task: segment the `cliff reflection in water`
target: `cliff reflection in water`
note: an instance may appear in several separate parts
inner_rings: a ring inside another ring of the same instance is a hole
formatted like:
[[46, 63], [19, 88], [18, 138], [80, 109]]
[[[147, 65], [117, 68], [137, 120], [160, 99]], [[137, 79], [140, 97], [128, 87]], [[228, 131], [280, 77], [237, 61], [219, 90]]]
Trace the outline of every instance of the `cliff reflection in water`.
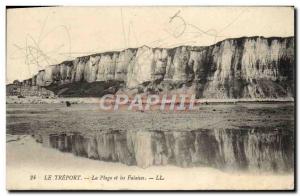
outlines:
[[294, 143], [293, 132], [285, 130], [269, 130], [265, 128], [255, 129], [247, 129], [234, 130], [232, 129], [218, 130], [173, 131], [138, 131], [104, 131], [86, 135], [77, 133], [63, 133], [41, 134], [35, 134], [34, 137], [45, 146], [57, 149], [64, 152], [70, 152], [77, 156], [106, 161], [119, 162], [129, 165], [135, 165], [144, 168], [154, 165], [175, 165], [181, 167], [191, 167], [204, 166], [227, 170], [263, 171], [280, 173], [293, 171], [294, 155]]

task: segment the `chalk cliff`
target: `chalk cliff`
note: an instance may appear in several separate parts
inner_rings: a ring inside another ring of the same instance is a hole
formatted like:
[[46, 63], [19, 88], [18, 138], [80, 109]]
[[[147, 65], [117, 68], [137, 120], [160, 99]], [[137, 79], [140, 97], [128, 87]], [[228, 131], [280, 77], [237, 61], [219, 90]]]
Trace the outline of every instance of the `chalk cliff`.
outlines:
[[[198, 98], [214, 98], [218, 99], [237, 98], [290, 98], [294, 96], [294, 37], [288, 37], [284, 38], [276, 37], [267, 38], [261, 37], [242, 37], [244, 38], [228, 39], [209, 46], [198, 47], [192, 46], [181, 46], [174, 48], [151, 48], [147, 46], [126, 49], [122, 51], [100, 53], [82, 57], [78, 57], [72, 61], [66, 61], [56, 65], [47, 66], [44, 70], [40, 70], [33, 78], [23, 81], [23, 84], [42, 87], [56, 89], [55, 93], [60, 92], [61, 96], [68, 92], [68, 85], [74, 83], [90, 83], [90, 87], [93, 83], [102, 82], [121, 82], [123, 85], [116, 88], [131, 89], [139, 89], [140, 92], [165, 93], [184, 88], [196, 94]], [[65, 89], [62, 94], [60, 86]]]

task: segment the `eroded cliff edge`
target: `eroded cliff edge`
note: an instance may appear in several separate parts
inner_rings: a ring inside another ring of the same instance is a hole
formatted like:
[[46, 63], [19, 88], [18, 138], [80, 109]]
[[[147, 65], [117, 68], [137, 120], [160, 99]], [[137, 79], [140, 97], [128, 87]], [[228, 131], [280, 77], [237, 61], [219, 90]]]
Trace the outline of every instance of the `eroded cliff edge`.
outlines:
[[196, 94], [198, 98], [213, 98], [217, 99], [242, 98], [293, 98], [294, 94], [294, 37], [279, 38], [275, 37], [266, 38], [262, 37], [243, 37], [235, 39], [228, 39], [209, 46], [198, 47], [192, 46], [181, 46], [173, 48], [151, 48], [147, 46], [126, 49], [122, 51], [100, 53], [76, 58], [72, 61], [66, 61], [56, 65], [51, 65], [40, 71], [31, 78], [18, 84], [31, 89], [47, 89], [60, 96], [101, 96], [107, 93], [116, 93], [121, 90], [125, 91], [132, 90], [138, 93], [148, 92], [153, 93], [170, 93], [184, 88], [187, 92]]

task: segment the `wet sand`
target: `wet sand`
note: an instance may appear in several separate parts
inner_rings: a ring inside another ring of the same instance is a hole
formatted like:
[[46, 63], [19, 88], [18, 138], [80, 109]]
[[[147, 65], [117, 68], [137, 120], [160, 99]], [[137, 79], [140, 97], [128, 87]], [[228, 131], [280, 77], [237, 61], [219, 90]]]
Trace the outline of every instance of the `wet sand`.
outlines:
[[[43, 147], [30, 136], [17, 136], [7, 135], [7, 189], [57, 189], [94, 189], [98, 190], [105, 189], [137, 189], [141, 190], [152, 189], [174, 189], [178, 190], [182, 189], [213, 190], [224, 190], [233, 189], [246, 190], [269, 189], [273, 190], [280, 189], [293, 189], [294, 183], [294, 178], [293, 174], [279, 175], [271, 174], [267, 174], [230, 173], [207, 167], [183, 168], [172, 166], [153, 166], [145, 169], [134, 166], [127, 166], [120, 163], [112, 163], [78, 157], [68, 153], [63, 153], [53, 149]], [[82, 180], [45, 180], [45, 175], [81, 175]], [[92, 175], [97, 176], [125, 176], [126, 180], [91, 180]], [[145, 177], [147, 180], [127, 180], [127, 175]], [[156, 178], [156, 175], [161, 175], [165, 180], [153, 180], [148, 178]], [[36, 175], [37, 180], [30, 180], [30, 175]]]
[[[66, 153], [53, 149], [45, 147], [29, 135], [33, 133], [51, 133], [72, 132], [76, 131], [85, 134], [106, 130], [111, 130], [115, 129], [145, 131], [149, 130], [170, 131], [191, 131], [197, 129], [235, 129], [256, 127], [271, 128], [289, 131], [293, 133], [294, 125], [294, 112], [293, 103], [239, 103], [224, 105], [220, 104], [212, 105], [201, 105], [197, 111], [175, 113], [161, 112], [133, 112], [123, 111], [112, 113], [100, 111], [98, 104], [75, 104], [68, 108], [63, 104], [7, 104], [7, 185], [8, 189], [116, 189], [137, 189], [141, 190], [152, 189], [176, 189], [219, 190], [227, 189], [254, 190], [268, 189], [272, 190], [293, 189], [294, 183], [294, 177], [292, 172], [287, 174], [259, 173], [226, 172], [212, 167], [197, 167], [183, 168], [171, 165], [161, 166], [152, 166], [144, 169], [136, 166], [129, 166], [120, 163], [95, 160], [75, 156], [71, 153]], [[65, 175], [63, 174], [81, 175], [82, 180], [78, 181], [44, 180], [45, 175]], [[91, 180], [92, 175], [119, 176], [125, 176], [125, 180]], [[147, 180], [126, 180], [128, 175], [143, 177]], [[153, 180], [160, 174], [165, 180]], [[37, 180], [30, 180], [30, 175], [36, 175]]]

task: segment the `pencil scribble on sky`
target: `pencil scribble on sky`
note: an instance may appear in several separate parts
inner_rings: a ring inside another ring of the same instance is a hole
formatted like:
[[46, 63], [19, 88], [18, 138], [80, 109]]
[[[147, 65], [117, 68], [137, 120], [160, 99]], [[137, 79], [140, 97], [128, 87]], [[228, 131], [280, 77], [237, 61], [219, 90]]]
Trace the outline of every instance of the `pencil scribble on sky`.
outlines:
[[[28, 67], [28, 71], [31, 76], [35, 72], [30, 68], [35, 67], [38, 69], [43, 69], [45, 66], [60, 63], [57, 57], [63, 55], [63, 58], [69, 59], [71, 56], [71, 39], [69, 29], [66, 25], [61, 25], [50, 28], [50, 30], [46, 31], [47, 23], [49, 15], [44, 19], [39, 35], [35, 37], [28, 33], [26, 36], [25, 45], [14, 43], [13, 45], [15, 48], [15, 50], [10, 56], [11, 59], [24, 59], [24, 64]], [[52, 39], [56, 36], [64, 36], [67, 38], [64, 43], [55, 43]], [[61, 51], [65, 51], [62, 54]]]

